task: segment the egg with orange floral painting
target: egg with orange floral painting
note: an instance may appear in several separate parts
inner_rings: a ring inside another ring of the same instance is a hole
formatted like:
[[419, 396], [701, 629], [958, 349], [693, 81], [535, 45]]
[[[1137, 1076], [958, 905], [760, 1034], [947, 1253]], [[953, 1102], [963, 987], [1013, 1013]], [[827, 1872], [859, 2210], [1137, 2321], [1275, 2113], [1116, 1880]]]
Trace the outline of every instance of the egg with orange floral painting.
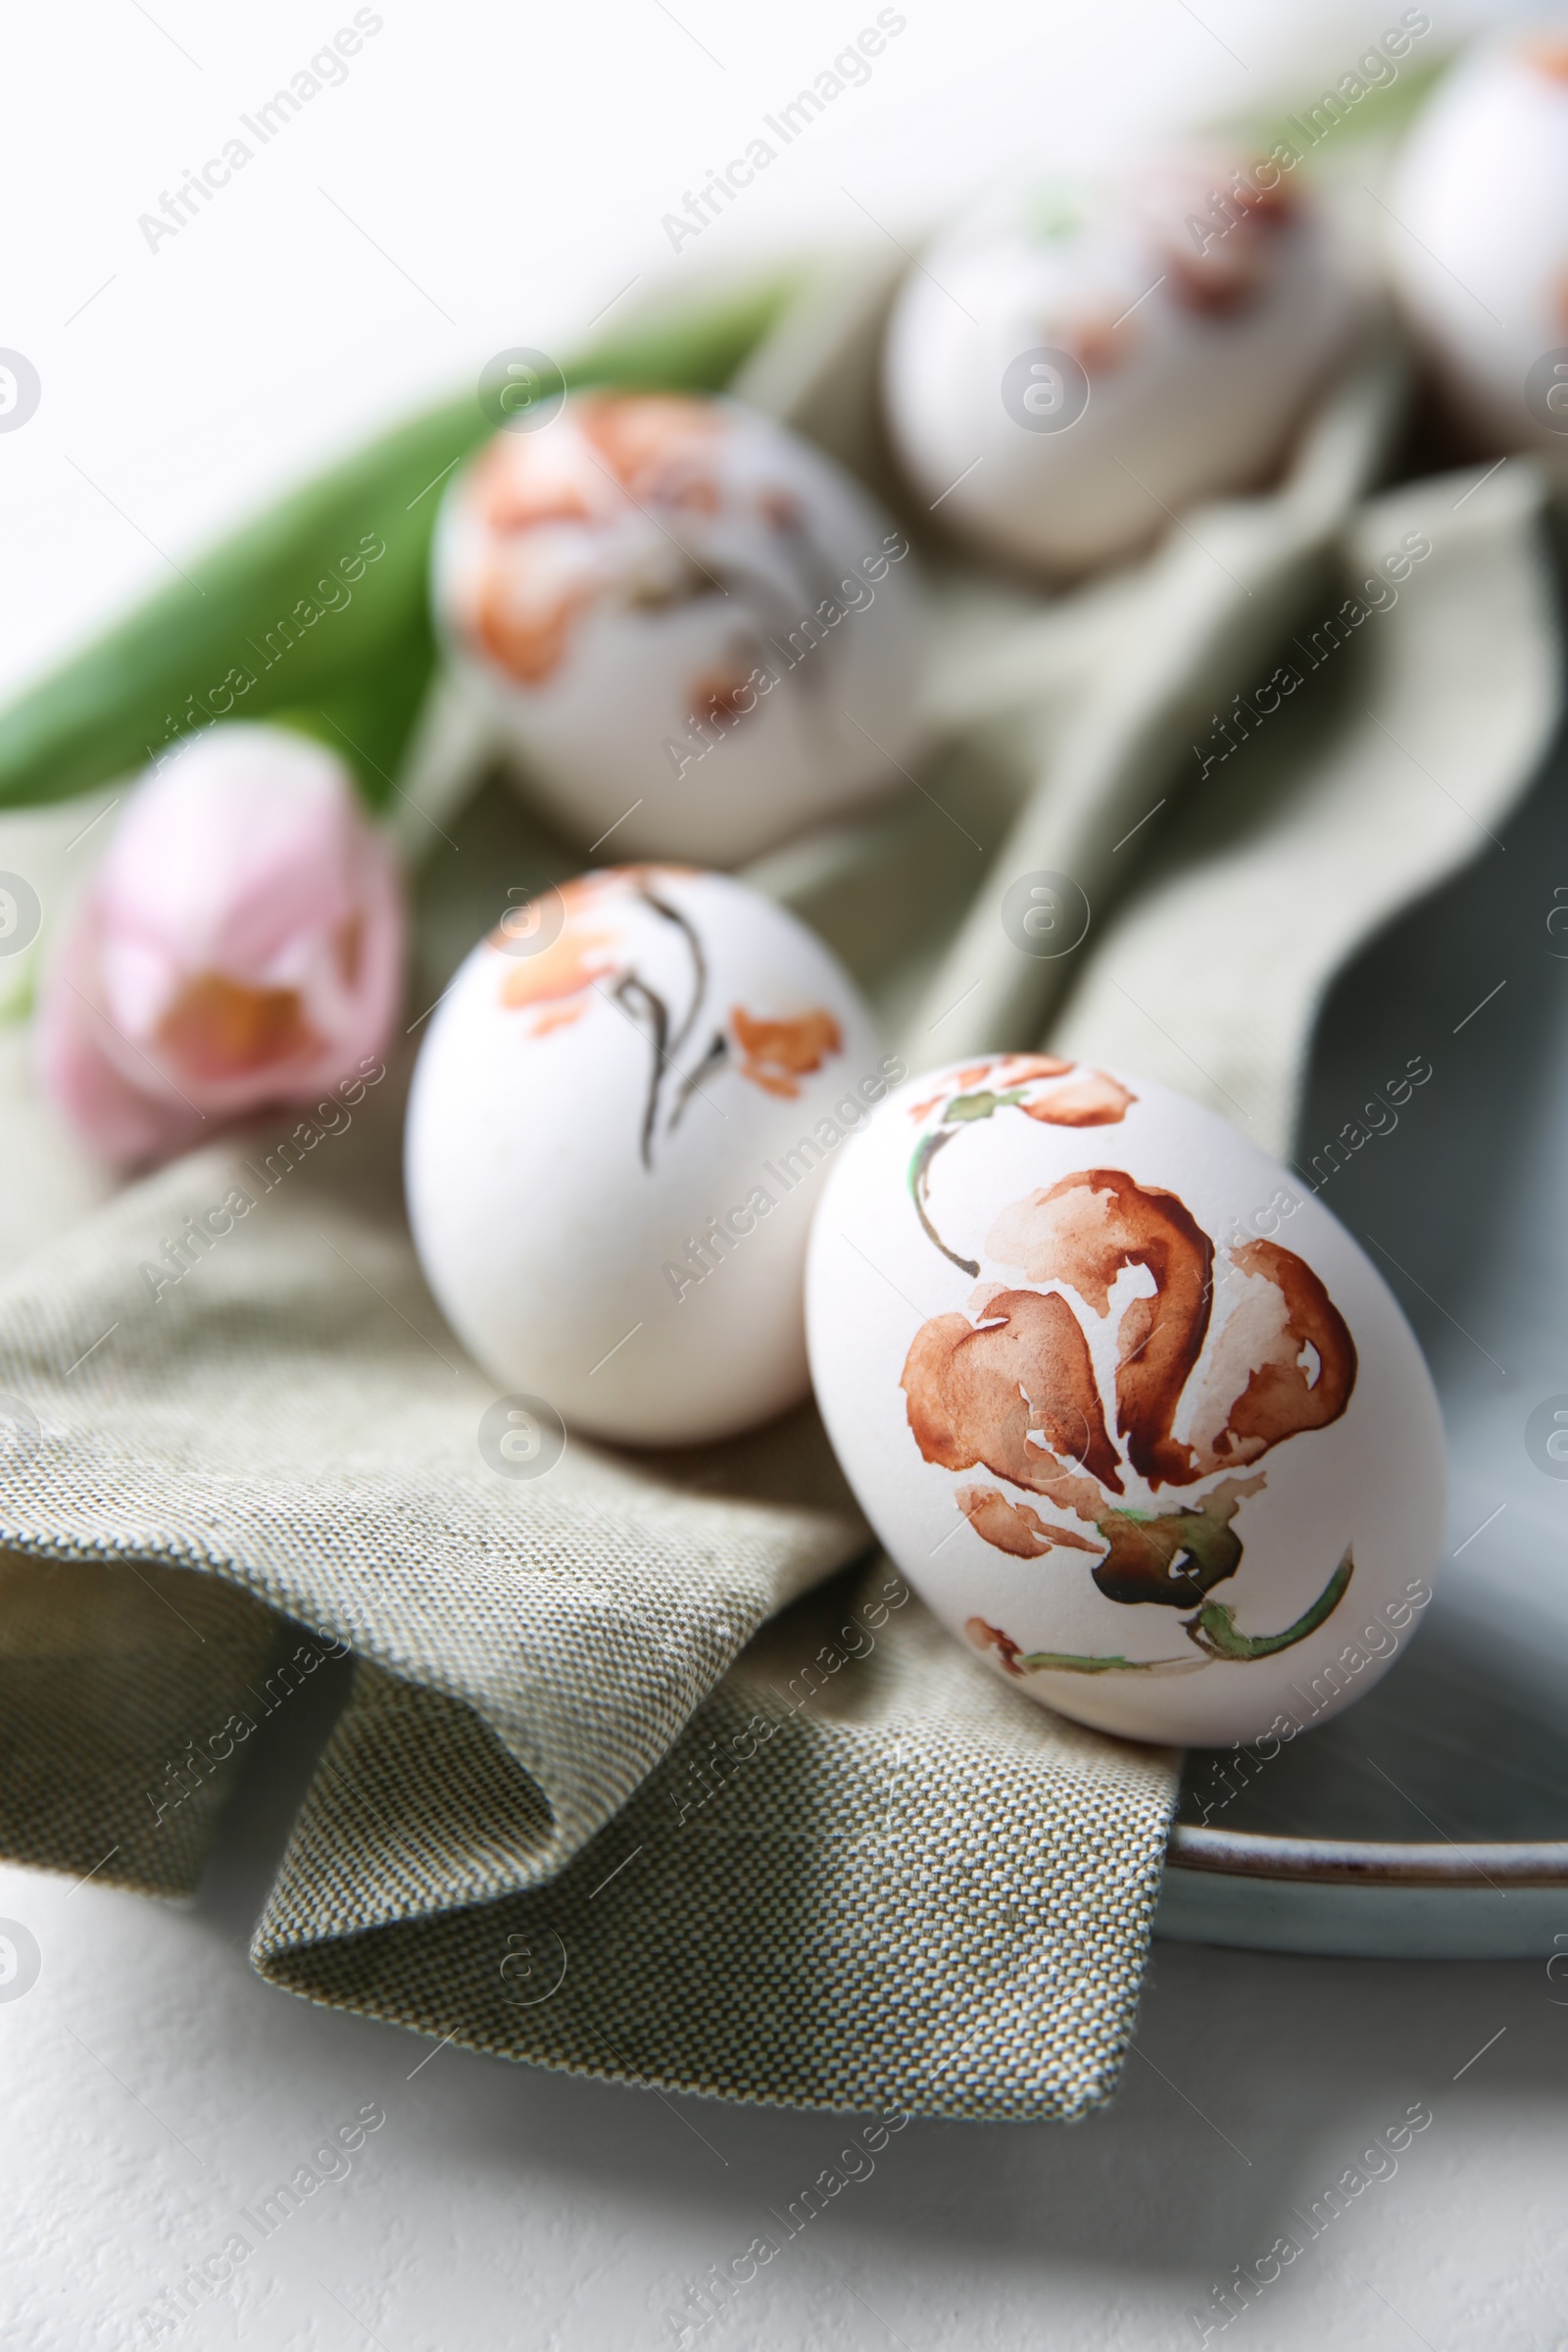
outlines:
[[824, 946], [797, 918], [732, 877], [650, 864], [591, 872], [514, 910], [468, 956], [433, 1018], [415, 1072], [406, 1134], [407, 1192], [415, 1241], [427, 1281], [455, 1332], [503, 1390], [539, 1399], [569, 1428], [624, 1443], [666, 1445], [717, 1439], [795, 1405], [808, 1392], [802, 1283], [810, 1210], [830, 1163], [905, 1071], [883, 1049], [855, 986]]
[[435, 613], [456, 672], [518, 760], [518, 781], [571, 838], [612, 856], [655, 855], [729, 866], [903, 785], [913, 743], [922, 638], [920, 593], [907, 538], [847, 473], [790, 431], [733, 402], [704, 397], [597, 390], [576, 393], [537, 430], [500, 430], [447, 493], [433, 558]]
[[985, 552], [1053, 573], [1070, 573], [1138, 552], [1197, 500], [1257, 487], [1281, 462], [1291, 434], [1365, 309], [1364, 272], [1290, 163], [1288, 143], [1263, 159], [1231, 152], [1171, 152], [1111, 175], [1006, 188], [941, 239], [906, 280], [886, 335], [883, 396], [894, 443], [910, 481], [950, 528]]
[[1474, 49], [1446, 75], [1418, 117], [1395, 169], [1382, 218], [1384, 243], [1399, 295], [1454, 404], [1489, 448], [1568, 447], [1568, 27], [1512, 32]]
[[1446, 1523], [1445, 1446], [1435, 1394], [1414, 1337], [1382, 1277], [1343, 1226], [1287, 1171], [1205, 1107], [1142, 1079], [1037, 1054], [996, 1057], [912, 1080], [882, 1103], [865, 1134], [835, 1165], [815, 1217], [807, 1282], [812, 1382], [830, 1438], [864, 1512], [908, 1582], [1010, 1687], [1085, 1723], [1142, 1740], [1206, 1743], [1294, 1737], [1366, 1690], [1405, 1643], [1426, 1603]]

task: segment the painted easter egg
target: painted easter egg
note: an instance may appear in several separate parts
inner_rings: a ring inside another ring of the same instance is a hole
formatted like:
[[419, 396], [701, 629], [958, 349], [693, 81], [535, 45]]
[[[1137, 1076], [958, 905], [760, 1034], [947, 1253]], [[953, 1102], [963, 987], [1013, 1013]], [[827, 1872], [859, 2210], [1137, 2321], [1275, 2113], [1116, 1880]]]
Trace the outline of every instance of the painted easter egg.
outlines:
[[815, 1219], [807, 1283], [812, 1382], [831, 1439], [862, 1507], [907, 1581], [1012, 1687], [1082, 1722], [1141, 1739], [1211, 1744], [1262, 1737], [1283, 1713], [1303, 1729], [1368, 1689], [1418, 1620], [1445, 1529], [1446, 1468], [1438, 1402], [1416, 1343], [1384, 1280], [1348, 1234], [1287, 1171], [1208, 1110], [1158, 1085], [1040, 1055], [1012, 1055], [941, 1070], [904, 1085], [837, 1159]]
[[406, 1135], [407, 1195], [416, 1250], [434, 1295], [460, 1339], [503, 1389], [540, 1400], [566, 1425], [612, 1440], [662, 1446], [715, 1439], [769, 1418], [804, 1398], [808, 1389], [802, 1287], [810, 1208], [835, 1153], [905, 1070], [884, 1052], [855, 986], [813, 933], [760, 894], [728, 877], [660, 865], [594, 871], [513, 911], [469, 956], [433, 1019], [415, 1071]]
[[1420, 115], [1396, 167], [1383, 217], [1386, 250], [1400, 297], [1459, 411], [1488, 442], [1503, 447], [1561, 446], [1568, 435], [1568, 36], [1558, 30], [1515, 35], [1472, 52], [1447, 75]]
[[1197, 500], [1258, 485], [1280, 464], [1290, 436], [1362, 314], [1364, 295], [1342, 237], [1276, 154], [1262, 162], [1203, 153], [1166, 155], [1113, 177], [1014, 188], [991, 200], [939, 243], [904, 284], [885, 346], [885, 405], [895, 444], [912, 483], [953, 530], [985, 552], [1063, 574], [1138, 551]]
[[520, 758], [526, 788], [572, 838], [615, 856], [649, 854], [728, 866], [902, 785], [916, 732], [915, 696], [922, 648], [921, 598], [906, 537], [843, 469], [776, 423], [728, 401], [681, 395], [582, 391], [534, 431], [501, 430], [451, 487], [437, 527], [434, 607], [453, 662]]

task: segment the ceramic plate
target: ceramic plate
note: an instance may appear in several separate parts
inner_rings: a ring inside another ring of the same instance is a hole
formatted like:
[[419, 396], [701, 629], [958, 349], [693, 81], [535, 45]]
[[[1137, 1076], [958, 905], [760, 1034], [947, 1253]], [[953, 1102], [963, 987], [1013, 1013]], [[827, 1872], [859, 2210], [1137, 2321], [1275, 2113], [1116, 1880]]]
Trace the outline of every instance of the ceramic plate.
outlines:
[[[1155, 1931], [1170, 1937], [1269, 1949], [1391, 1956], [1568, 1956], [1568, 915], [1567, 761], [1560, 745], [1527, 802], [1467, 873], [1401, 919], [1340, 979], [1320, 1024], [1296, 1164], [1381, 1263], [1420, 1337], [1444, 1400], [1452, 1492], [1448, 1552], [1418, 1637], [1366, 1698], [1268, 1759], [1192, 1753]], [[1331, 1165], [1323, 1150], [1412, 1053], [1432, 1059], [1434, 1076], [1398, 1119]]]

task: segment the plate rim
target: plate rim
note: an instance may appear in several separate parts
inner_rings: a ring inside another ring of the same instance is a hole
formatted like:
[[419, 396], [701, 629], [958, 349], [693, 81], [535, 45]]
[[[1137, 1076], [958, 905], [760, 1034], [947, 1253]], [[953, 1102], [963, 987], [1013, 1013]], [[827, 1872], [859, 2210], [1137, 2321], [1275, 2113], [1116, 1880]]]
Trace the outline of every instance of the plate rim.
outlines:
[[1167, 1838], [1166, 1865], [1194, 1873], [1313, 1884], [1382, 1887], [1421, 1886], [1447, 1887], [1490, 1886], [1568, 1887], [1568, 1840], [1457, 1843], [1380, 1841], [1284, 1837], [1175, 1823]]

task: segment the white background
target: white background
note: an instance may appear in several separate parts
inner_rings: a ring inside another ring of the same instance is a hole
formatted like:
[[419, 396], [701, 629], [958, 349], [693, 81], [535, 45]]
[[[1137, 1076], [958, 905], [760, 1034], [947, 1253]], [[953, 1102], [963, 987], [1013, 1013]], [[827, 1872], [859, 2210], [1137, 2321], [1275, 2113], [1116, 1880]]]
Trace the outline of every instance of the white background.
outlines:
[[[1263, 105], [1343, 73], [1371, 36], [1398, 21], [1400, 0], [1323, 8], [1295, 0], [1201, 0], [1202, 24], [1183, 0], [912, 0], [866, 85], [847, 91], [700, 237], [673, 254], [661, 220], [876, 17], [876, 0], [800, 0], [788, 10], [677, 0], [678, 24], [658, 0], [585, 0], [556, 8], [384, 0], [382, 31], [176, 235], [151, 250], [137, 222], [353, 19], [353, 0], [275, 0], [263, 11], [159, 0], [102, 0], [8, 15], [1, 175], [8, 227], [0, 341], [34, 362], [44, 393], [31, 423], [0, 438], [0, 691], [9, 690], [276, 490], [369, 430], [475, 380], [486, 358], [517, 342], [563, 348], [629, 283], [628, 304], [701, 271], [809, 243], [907, 234], [1014, 159], [1064, 162], [1116, 152], [1146, 125]], [[1493, 12], [1433, 2], [1433, 45]]]
[[[287, 1], [246, 12], [182, 0], [108, 0], [10, 18], [1, 168], [7, 227], [0, 342], [29, 356], [44, 383], [37, 416], [0, 440], [0, 692], [10, 692], [300, 471], [417, 404], [465, 386], [502, 346], [566, 347], [605, 306], [796, 243], [908, 235], [1012, 157], [1062, 161], [1113, 150], [1148, 125], [1317, 87], [1399, 13], [1392, 1], [1329, 11], [1279, 0], [1160, 0], [1083, 8], [1055, 0], [913, 0], [867, 86], [847, 92], [705, 236], [672, 255], [660, 220], [876, 16], [852, 0], [743, 9], [703, 0], [525, 9], [391, 1], [341, 87], [325, 90], [183, 232], [150, 252], [136, 221], [352, 18], [351, 6]], [[44, 1953], [38, 1984], [0, 2009], [0, 2321], [7, 2352], [87, 2352], [139, 2342], [135, 2313], [364, 2100], [381, 2101], [388, 2124], [248, 2268], [243, 2286], [158, 2341], [404, 2352], [558, 2352], [672, 2343], [665, 2307], [744, 2245], [845, 2143], [834, 2120], [731, 2109], [529, 2074], [337, 2017], [261, 1987], [242, 1949], [284, 1827], [277, 1788], [244, 1796], [199, 1904], [184, 1911], [19, 1870], [0, 1870], [0, 1913], [25, 1921]], [[1563, 2256], [1568, 2162], [1558, 2090], [1568, 2020], [1539, 1967], [1275, 1960], [1170, 1946], [1157, 1950], [1126, 2085], [1112, 2111], [1074, 2129], [912, 2127], [700, 2342], [739, 2346], [1147, 2348], [1197, 2344], [1188, 2313], [1416, 2100], [1435, 2124], [1228, 2335], [1231, 2345], [1552, 2352], [1568, 2340]], [[1436, 41], [1487, 13], [1434, 6]]]

